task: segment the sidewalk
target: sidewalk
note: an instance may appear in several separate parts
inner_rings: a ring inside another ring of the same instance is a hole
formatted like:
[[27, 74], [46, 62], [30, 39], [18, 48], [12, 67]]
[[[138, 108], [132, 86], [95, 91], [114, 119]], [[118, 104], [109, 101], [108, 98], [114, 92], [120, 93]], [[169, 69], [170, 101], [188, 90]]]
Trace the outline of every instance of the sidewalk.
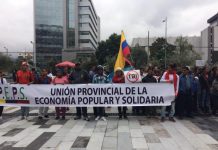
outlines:
[[[14, 116], [10, 112], [11, 116], [10, 121], [5, 118], [0, 122], [0, 150], [39, 150], [53, 150], [55, 149], [62, 150], [130, 150], [134, 149], [147, 150], [203, 150], [218, 150], [218, 118], [216, 117], [203, 118], [197, 117], [192, 120], [184, 120], [174, 123], [167, 121], [163, 123], [159, 122], [159, 117], [150, 118], [144, 117], [138, 117], [130, 116], [128, 120], [120, 120], [114, 116], [107, 117], [108, 122], [100, 121], [95, 121], [92, 119], [88, 122], [82, 120], [76, 121], [72, 119], [72, 116], [67, 116], [65, 120], [55, 120], [53, 115], [47, 121], [46, 119], [39, 121], [36, 116], [31, 116], [30, 121], [22, 120], [23, 121], [18, 121], [20, 117]], [[31, 113], [36, 113], [37, 109], [31, 111]], [[8, 111], [12, 112], [13, 109], [7, 110], [7, 107], [5, 113]], [[17, 113], [18, 109], [14, 109], [14, 113]], [[74, 113], [75, 109], [71, 109], [71, 113]], [[111, 112], [116, 111], [112, 107]], [[51, 114], [54, 109], [50, 109]]]

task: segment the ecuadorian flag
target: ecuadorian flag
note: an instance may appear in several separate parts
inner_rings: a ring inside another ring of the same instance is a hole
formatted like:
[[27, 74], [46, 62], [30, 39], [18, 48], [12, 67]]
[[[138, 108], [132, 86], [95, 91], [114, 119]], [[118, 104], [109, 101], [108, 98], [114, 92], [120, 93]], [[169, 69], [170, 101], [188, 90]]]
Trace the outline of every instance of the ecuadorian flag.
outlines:
[[130, 50], [126, 40], [125, 37], [124, 33], [122, 30], [121, 39], [120, 47], [116, 62], [114, 68], [114, 70], [119, 67], [123, 69], [125, 66], [126, 57], [130, 54]]

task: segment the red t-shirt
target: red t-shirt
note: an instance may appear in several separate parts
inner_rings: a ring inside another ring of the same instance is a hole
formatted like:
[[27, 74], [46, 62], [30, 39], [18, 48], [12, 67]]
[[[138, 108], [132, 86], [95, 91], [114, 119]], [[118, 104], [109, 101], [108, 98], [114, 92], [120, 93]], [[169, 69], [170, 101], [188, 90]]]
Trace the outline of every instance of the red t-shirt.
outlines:
[[119, 77], [115, 75], [112, 80], [113, 83], [125, 83], [125, 79], [123, 75], [123, 77]]
[[17, 77], [16, 81], [17, 79], [17, 83], [22, 84], [29, 84], [29, 83], [34, 81], [34, 78], [32, 72], [28, 70], [26, 71], [19, 70], [19, 72], [18, 70], [16, 75]]

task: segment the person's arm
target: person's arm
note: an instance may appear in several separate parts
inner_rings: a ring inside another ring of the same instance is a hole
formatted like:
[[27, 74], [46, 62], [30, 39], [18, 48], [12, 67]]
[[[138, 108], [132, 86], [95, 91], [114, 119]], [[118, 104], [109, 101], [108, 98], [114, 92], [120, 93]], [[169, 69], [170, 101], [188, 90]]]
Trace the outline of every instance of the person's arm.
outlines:
[[176, 93], [176, 97], [178, 94], [179, 89], [180, 77], [177, 75], [176, 74], [177, 78], [177, 84], [176, 87], [177, 85]]
[[160, 79], [160, 82], [167, 82], [165, 79], [166, 73], [165, 71], [164, 73]]
[[3, 78], [3, 84], [8, 84], [7, 80], [5, 79], [7, 78]]

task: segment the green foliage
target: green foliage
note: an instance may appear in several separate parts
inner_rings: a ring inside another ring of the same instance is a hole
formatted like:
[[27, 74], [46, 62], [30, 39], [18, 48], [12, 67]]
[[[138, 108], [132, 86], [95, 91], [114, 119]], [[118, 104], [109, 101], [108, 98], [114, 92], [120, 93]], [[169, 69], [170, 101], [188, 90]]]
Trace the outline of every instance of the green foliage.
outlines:
[[175, 42], [174, 45], [167, 43], [167, 45], [164, 38], [159, 38], [154, 42], [150, 48], [150, 54], [151, 52], [150, 59], [150, 63], [154, 64], [152, 65], [157, 65], [161, 67], [164, 67], [165, 58], [165, 54], [164, 49], [166, 44], [166, 52], [167, 60], [167, 64], [174, 63], [175, 63], [179, 66], [189, 65], [190, 66], [194, 65], [195, 61], [195, 60], [200, 59], [200, 55], [196, 53], [193, 49], [193, 47], [188, 41], [188, 40], [183, 37], [178, 37]]
[[134, 60], [132, 60], [134, 63], [134, 67], [138, 69], [143, 66], [144, 67], [147, 65], [148, 57], [147, 53], [144, 48], [136, 47], [134, 49], [133, 47], [131, 51], [132, 55], [132, 59]]
[[92, 67], [97, 66], [98, 63], [95, 55], [92, 55], [90, 59], [86, 59], [86, 61], [82, 61], [82, 68], [88, 71], [88, 69], [89, 71]]
[[10, 57], [6, 56], [1, 53], [0, 54], [0, 69], [4, 71], [12, 71], [13, 67], [10, 66], [13, 66], [13, 62]]
[[176, 63], [180, 66], [182, 66], [186, 65], [191, 66], [195, 64], [195, 60], [200, 59], [201, 59], [200, 55], [193, 50], [193, 46], [189, 43], [187, 39], [183, 37], [178, 37], [175, 42], [176, 48], [175, 52], [176, 52], [173, 57], [171, 57], [169, 61], [172, 62]]
[[[166, 50], [166, 55], [168, 61], [174, 54], [175, 54], [175, 48], [176, 48], [175, 46], [165, 42], [167, 41], [163, 38], [159, 38], [151, 45], [150, 50], [150, 56], [151, 62], [156, 62], [158, 61], [160, 66], [164, 65], [165, 61], [165, 48]], [[167, 62], [168, 64], [169, 62], [167, 61]]]
[[113, 34], [105, 41], [101, 41], [99, 44], [98, 48], [96, 52], [96, 57], [98, 61], [99, 64], [103, 64], [107, 63], [107, 58], [111, 58], [117, 55], [119, 50], [120, 45], [120, 41], [121, 35], [118, 35], [115, 33]]

